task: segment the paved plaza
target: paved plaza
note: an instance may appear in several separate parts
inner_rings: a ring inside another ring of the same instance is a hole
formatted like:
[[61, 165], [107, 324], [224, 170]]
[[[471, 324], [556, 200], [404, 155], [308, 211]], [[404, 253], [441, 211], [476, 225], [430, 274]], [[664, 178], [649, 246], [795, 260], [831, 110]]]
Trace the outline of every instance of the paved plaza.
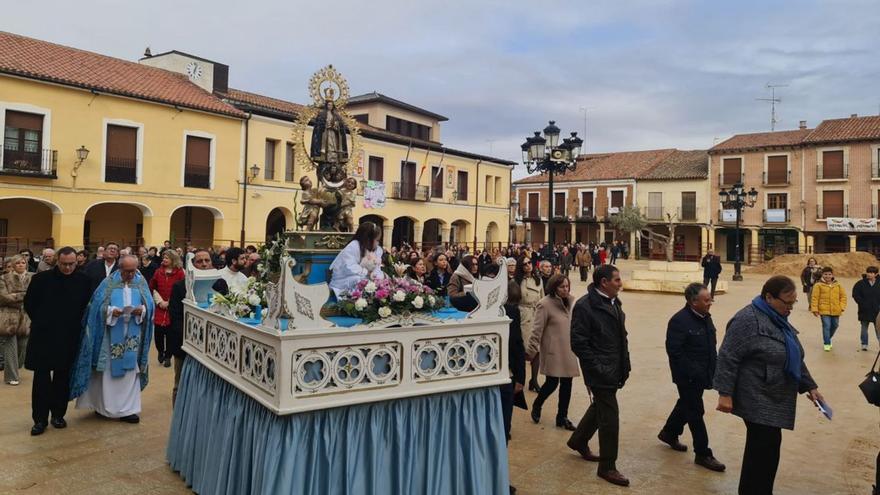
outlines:
[[[676, 398], [664, 349], [666, 320], [684, 304], [681, 296], [624, 292], [621, 298], [626, 312], [633, 371], [625, 389], [619, 394], [621, 417], [621, 440], [619, 469], [633, 481], [629, 489], [614, 487], [595, 477], [596, 465], [582, 460], [564, 446], [568, 433], [553, 427], [556, 394], [545, 406], [542, 424], [534, 425], [525, 411], [515, 410], [510, 453], [511, 480], [521, 494], [600, 494], [623, 493], [656, 494], [736, 493], [745, 429], [741, 419], [714, 411], [717, 394], [708, 391], [705, 396], [710, 443], [717, 458], [728, 465], [728, 473], [716, 474], [694, 465], [692, 454], [676, 453], [655, 439]], [[24, 372], [21, 387], [0, 385], [0, 426], [0, 494], [170, 494], [189, 493], [182, 481], [165, 463], [165, 448], [170, 419], [172, 369], [152, 366], [151, 383], [143, 395], [142, 424], [134, 425], [97, 418], [94, 414], [69, 408], [67, 430], [50, 430], [40, 437], [29, 437], [31, 372]], [[872, 335], [871, 352], [860, 352], [854, 302], [842, 318], [833, 353], [822, 353], [819, 321], [810, 314], [802, 294], [791, 319], [800, 331], [808, 365], [835, 414], [833, 423], [819, 417], [815, 408], [802, 396], [799, 403], [796, 431], [783, 433], [782, 459], [776, 485], [776, 494], [869, 494], [875, 457], [880, 445], [877, 408], [866, 404], [857, 387], [873, 360], [879, 344]], [[712, 311], [721, 342], [726, 321], [756, 294], [767, 275], [746, 274], [746, 281], [732, 284], [730, 293], [718, 296]], [[570, 417], [576, 424], [589, 401], [581, 380], [575, 383]], [[578, 297], [584, 293], [586, 285], [575, 281], [573, 293]], [[623, 276], [639, 262], [622, 262]], [[855, 280], [845, 278], [842, 282], [848, 294]], [[691, 445], [690, 435], [686, 432], [681, 441]], [[725, 266], [724, 277], [730, 277], [731, 266]], [[537, 395], [527, 391], [529, 403]], [[590, 446], [598, 450], [596, 438]]]

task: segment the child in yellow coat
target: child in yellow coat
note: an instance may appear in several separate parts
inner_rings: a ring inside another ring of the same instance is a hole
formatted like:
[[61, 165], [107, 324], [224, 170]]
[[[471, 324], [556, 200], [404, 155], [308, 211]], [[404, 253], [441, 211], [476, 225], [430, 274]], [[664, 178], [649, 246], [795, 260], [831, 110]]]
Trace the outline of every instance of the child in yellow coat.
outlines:
[[834, 279], [832, 267], [824, 267], [821, 271], [821, 279], [812, 287], [810, 306], [810, 311], [816, 316], [821, 318], [824, 344], [824, 351], [828, 352], [832, 350], [832, 338], [838, 327], [840, 315], [845, 311], [847, 304], [847, 297], [843, 287]]

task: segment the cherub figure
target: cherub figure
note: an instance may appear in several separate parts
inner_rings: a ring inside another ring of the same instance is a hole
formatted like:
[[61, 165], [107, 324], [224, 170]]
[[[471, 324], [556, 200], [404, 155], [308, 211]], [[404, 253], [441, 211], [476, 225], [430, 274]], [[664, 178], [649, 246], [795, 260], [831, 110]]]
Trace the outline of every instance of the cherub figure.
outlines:
[[299, 215], [298, 222], [299, 226], [304, 230], [313, 231], [318, 223], [320, 215], [320, 210], [323, 205], [320, 196], [320, 191], [315, 190], [309, 177], [305, 176], [300, 179], [300, 185], [303, 192], [303, 196], [300, 202], [303, 208]]
[[354, 232], [354, 222], [353, 209], [356, 205], [357, 193], [357, 181], [353, 178], [349, 177], [344, 180], [343, 187], [338, 191], [339, 197], [339, 211], [336, 218], [335, 225], [336, 230], [340, 232]]

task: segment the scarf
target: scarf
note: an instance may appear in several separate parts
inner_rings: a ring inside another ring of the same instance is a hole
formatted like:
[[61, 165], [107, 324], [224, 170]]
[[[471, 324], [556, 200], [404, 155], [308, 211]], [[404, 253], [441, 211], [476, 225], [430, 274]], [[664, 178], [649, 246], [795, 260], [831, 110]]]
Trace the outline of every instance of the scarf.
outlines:
[[464, 265], [465, 264], [460, 263], [452, 275], [457, 274], [462, 278], [468, 282], [472, 284], [474, 281], [474, 276], [470, 272]]
[[774, 310], [761, 296], [756, 296], [752, 301], [752, 305], [759, 311], [768, 316], [775, 326], [783, 331], [786, 354], [786, 358], [784, 369], [787, 374], [796, 381], [800, 383], [801, 377], [801, 367], [803, 358], [795, 335], [795, 331], [787, 319]]

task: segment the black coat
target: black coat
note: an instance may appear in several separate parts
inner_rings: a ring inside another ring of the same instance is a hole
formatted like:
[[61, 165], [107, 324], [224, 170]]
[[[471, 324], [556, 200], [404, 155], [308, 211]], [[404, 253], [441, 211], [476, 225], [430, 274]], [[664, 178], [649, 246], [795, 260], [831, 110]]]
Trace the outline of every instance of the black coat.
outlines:
[[[184, 326], [184, 314], [183, 301], [186, 297], [186, 290], [185, 279], [177, 281], [173, 284], [168, 306], [168, 310], [170, 319], [169, 333], [177, 337], [177, 339], [173, 339], [174, 342], [182, 342]], [[179, 348], [168, 349], [171, 354], [178, 358], [182, 358], [186, 356], [185, 352]]]
[[524, 385], [526, 376], [525, 355], [525, 348], [520, 327], [521, 323], [520, 311], [518, 305], [504, 304], [506, 315], [511, 319], [509, 337], [508, 351], [509, 355], [508, 359], [509, 367], [514, 382], [519, 383]]
[[25, 367], [30, 370], [69, 370], [75, 358], [79, 345], [83, 316], [92, 294], [89, 280], [83, 273], [75, 272], [70, 275], [63, 275], [57, 267], [53, 269], [33, 275], [24, 299], [24, 308], [31, 320], [31, 330], [26, 353]]
[[161, 259], [157, 256], [151, 258], [149, 264], [145, 266], [139, 265], [139, 270], [144, 277], [148, 283], [152, 280], [154, 274], [160, 265]]
[[703, 389], [711, 389], [717, 360], [716, 339], [716, 329], [710, 315], [702, 318], [691, 309], [686, 307], [674, 314], [668, 323], [666, 338], [666, 349], [669, 361], [673, 382], [679, 385], [691, 386]]
[[858, 320], [861, 322], [874, 322], [880, 311], [880, 280], [876, 280], [872, 287], [865, 278], [856, 282], [852, 290], [852, 296], [858, 306]]
[[586, 385], [592, 388], [622, 388], [629, 376], [631, 368], [624, 314], [618, 298], [615, 302], [619, 311], [614, 310], [609, 300], [598, 293], [594, 286], [590, 285], [587, 293], [578, 300], [574, 307], [571, 322], [571, 349], [578, 358]]
[[452, 274], [448, 272], [443, 273], [442, 281], [440, 270], [435, 268], [428, 276], [426, 281], [426, 285], [433, 290], [438, 296], [445, 297], [447, 294], [447, 285]]
[[[105, 268], [105, 263], [103, 259], [96, 259], [87, 264], [82, 273], [86, 275], [90, 282], [89, 297], [107, 276]], [[111, 273], [115, 272], [118, 268], [118, 262], [114, 262]]]
[[720, 275], [722, 268], [719, 256], [715, 255], [707, 255], [702, 258], [701, 265], [704, 270], [704, 277], [712, 279], [712, 278], [716, 278]]

